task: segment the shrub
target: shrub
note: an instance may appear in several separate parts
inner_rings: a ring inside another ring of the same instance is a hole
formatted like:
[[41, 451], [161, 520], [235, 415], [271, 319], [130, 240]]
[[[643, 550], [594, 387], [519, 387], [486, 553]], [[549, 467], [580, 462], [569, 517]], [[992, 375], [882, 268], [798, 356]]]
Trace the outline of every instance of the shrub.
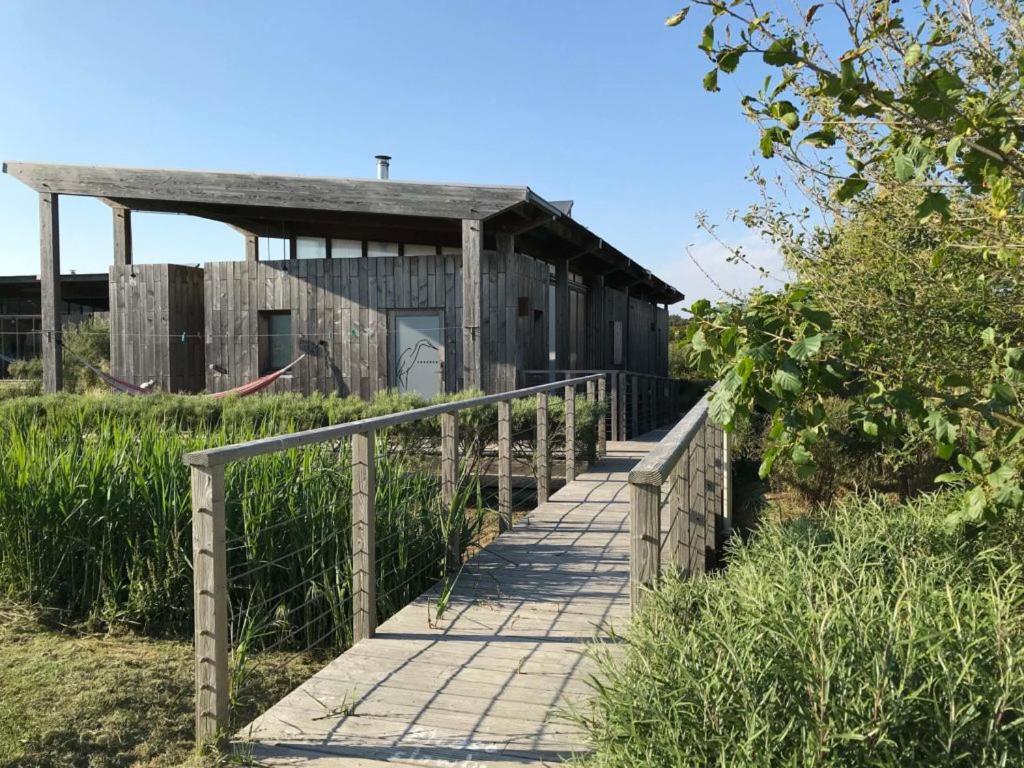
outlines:
[[596, 750], [589, 763], [594, 766], [805, 766], [1018, 765], [1024, 763], [1024, 646], [1021, 611], [1024, 606], [1024, 577], [1019, 549], [1004, 546], [999, 535], [976, 541], [948, 533], [941, 521], [956, 500], [948, 496], [926, 496], [898, 507], [875, 500], [852, 500], [812, 518], [762, 527], [748, 545], [736, 544], [726, 573], [687, 581], [669, 578], [661, 590], [652, 593], [628, 633], [622, 656], [603, 655], [594, 708], [584, 719]]

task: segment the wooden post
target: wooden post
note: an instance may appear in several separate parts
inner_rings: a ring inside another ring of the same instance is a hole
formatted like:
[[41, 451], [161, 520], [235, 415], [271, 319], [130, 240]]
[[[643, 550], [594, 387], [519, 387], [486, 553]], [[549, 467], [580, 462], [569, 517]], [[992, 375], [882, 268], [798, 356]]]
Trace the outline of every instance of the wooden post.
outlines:
[[596, 380], [591, 379], [586, 382], [586, 397], [587, 401], [592, 403], [596, 401]]
[[482, 389], [481, 288], [481, 262], [483, 246], [483, 225], [481, 220], [462, 220], [462, 293], [463, 315], [463, 388], [468, 389]]
[[555, 331], [556, 353], [556, 369], [570, 369], [569, 355], [570, 347], [570, 309], [569, 264], [568, 259], [560, 259], [556, 265], [555, 300]]
[[133, 264], [132, 218], [130, 209], [119, 207], [112, 208], [114, 236], [113, 242], [114, 248], [114, 264], [122, 266]]
[[259, 259], [259, 247], [257, 234], [245, 234], [245, 245], [246, 261], [251, 262], [257, 262]]
[[575, 423], [575, 388], [572, 384], [564, 388], [565, 430], [565, 480], [566, 484], [575, 480], [576, 466]]
[[548, 438], [548, 392], [537, 393], [537, 407], [536, 424], [537, 440], [536, 457], [537, 501], [538, 505], [547, 502], [550, 495], [550, 454]]
[[512, 525], [511, 494], [511, 400], [498, 401], [498, 471], [499, 493], [499, 532], [511, 531]]
[[732, 535], [733, 527], [733, 483], [731, 457], [731, 433], [723, 431], [722, 440], [723, 475], [723, 502], [722, 507], [724, 535], [728, 537]]
[[627, 391], [627, 377], [625, 372], [618, 372], [617, 374], [619, 381], [619, 414], [620, 418], [619, 429], [619, 439], [623, 441], [628, 440], [627, 409], [626, 405]]
[[[606, 436], [606, 423], [607, 413], [599, 419], [597, 437], [597, 454], [598, 458], [604, 457], [607, 451]], [[603, 374], [597, 381], [597, 394], [598, 402], [603, 406], [607, 405], [606, 386], [605, 376]]]
[[610, 373], [611, 392], [610, 396], [611, 428], [611, 441], [620, 441], [620, 375], [616, 370]]
[[713, 565], [715, 561], [718, 537], [718, 523], [721, 512], [720, 499], [718, 492], [718, 483], [719, 479], [717, 469], [720, 459], [716, 445], [716, 428], [709, 418], [705, 418], [703, 429], [705, 452], [705, 493], [706, 523], [705, 546], [708, 558], [708, 564]]
[[630, 483], [630, 588], [631, 608], [634, 614], [641, 604], [644, 589], [653, 586], [660, 571], [660, 489], [657, 485]]
[[373, 637], [376, 627], [375, 556], [376, 541], [375, 528], [375, 437], [372, 431], [354, 434], [352, 438], [352, 500], [353, 642]]
[[194, 601], [195, 688], [195, 718], [197, 743], [201, 745], [223, 739], [229, 726], [229, 680], [226, 540], [225, 525], [224, 465], [209, 467], [191, 467]]
[[631, 433], [630, 437], [635, 438], [640, 435], [640, 403], [639, 399], [640, 379], [639, 375], [634, 374], [632, 377], [631, 400], [632, 411], [631, 418]]
[[61, 328], [61, 316], [60, 312], [61, 298], [58, 195], [50, 193], [40, 193], [40, 249], [41, 269], [40, 273], [41, 291], [41, 355], [43, 368], [42, 385], [43, 393], [53, 393], [63, 389], [62, 351], [60, 346]]
[[685, 574], [689, 574], [689, 472], [688, 451], [684, 450], [671, 473], [669, 504], [668, 557], [670, 564]]
[[[440, 418], [441, 434], [441, 490], [445, 514], [452, 514], [452, 505], [458, 483], [458, 412], [441, 414]], [[457, 572], [461, 564], [460, 529], [451, 518], [446, 548], [446, 558], [445, 569], [447, 573]]]
[[705, 544], [706, 518], [706, 510], [704, 498], [704, 473], [705, 467], [704, 456], [703, 429], [699, 429], [695, 434], [690, 446], [688, 459], [689, 487], [689, 563], [691, 575], [705, 572], [706, 553]]

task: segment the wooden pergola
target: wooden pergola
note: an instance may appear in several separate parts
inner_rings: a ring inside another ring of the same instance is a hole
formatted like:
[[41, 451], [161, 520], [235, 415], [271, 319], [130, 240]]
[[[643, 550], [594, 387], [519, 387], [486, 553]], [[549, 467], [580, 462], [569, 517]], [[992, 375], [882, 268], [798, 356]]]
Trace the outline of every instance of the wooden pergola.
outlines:
[[[247, 260], [258, 260], [258, 237], [289, 238], [294, 252], [297, 237], [325, 237], [330, 249], [330, 237], [342, 232], [359, 239], [438, 242], [462, 248], [463, 378], [466, 387], [480, 387], [482, 363], [480, 258], [485, 248], [508, 253], [516, 249], [556, 265], [556, 328], [568, 328], [569, 270], [581, 273], [596, 287], [610, 286], [655, 303], [671, 304], [682, 299], [682, 294], [571, 218], [562, 207], [546, 201], [527, 187], [421, 183], [399, 181], [7, 162], [2, 170], [39, 193], [44, 389], [49, 393], [62, 388], [59, 342], [61, 285], [60, 272], [59, 195], [72, 195], [99, 198], [113, 209], [114, 264], [132, 264], [131, 211], [185, 214], [222, 222], [245, 235]], [[567, 367], [567, 332], [556, 333], [558, 367]]]

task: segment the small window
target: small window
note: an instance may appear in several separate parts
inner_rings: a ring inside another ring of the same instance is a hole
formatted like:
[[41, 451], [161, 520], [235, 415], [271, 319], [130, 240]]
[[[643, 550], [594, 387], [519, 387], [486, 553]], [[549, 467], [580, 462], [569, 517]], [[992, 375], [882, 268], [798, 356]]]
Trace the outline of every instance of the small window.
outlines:
[[267, 311], [259, 313], [259, 360], [260, 374], [263, 375], [283, 368], [294, 360], [294, 338], [292, 332], [292, 319], [290, 311]]
[[404, 255], [408, 257], [421, 256], [429, 256], [436, 255], [437, 251], [436, 246], [429, 245], [405, 244], [403, 248]]
[[369, 241], [368, 244], [368, 256], [372, 258], [377, 257], [398, 257], [398, 243], [380, 242]]
[[298, 237], [296, 240], [296, 257], [299, 259], [326, 259], [326, 240], [322, 238]]
[[358, 240], [336, 239], [331, 239], [331, 259], [362, 258], [362, 241]]

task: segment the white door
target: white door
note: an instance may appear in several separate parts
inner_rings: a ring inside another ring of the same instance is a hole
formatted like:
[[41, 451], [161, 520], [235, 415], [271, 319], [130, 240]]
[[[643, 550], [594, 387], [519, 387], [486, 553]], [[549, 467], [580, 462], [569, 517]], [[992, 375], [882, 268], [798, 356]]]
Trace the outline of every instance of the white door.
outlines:
[[397, 312], [393, 315], [394, 339], [392, 350], [392, 386], [400, 392], [415, 392], [428, 399], [441, 393], [443, 389], [442, 357], [443, 353], [442, 334], [442, 314], [438, 312]]

